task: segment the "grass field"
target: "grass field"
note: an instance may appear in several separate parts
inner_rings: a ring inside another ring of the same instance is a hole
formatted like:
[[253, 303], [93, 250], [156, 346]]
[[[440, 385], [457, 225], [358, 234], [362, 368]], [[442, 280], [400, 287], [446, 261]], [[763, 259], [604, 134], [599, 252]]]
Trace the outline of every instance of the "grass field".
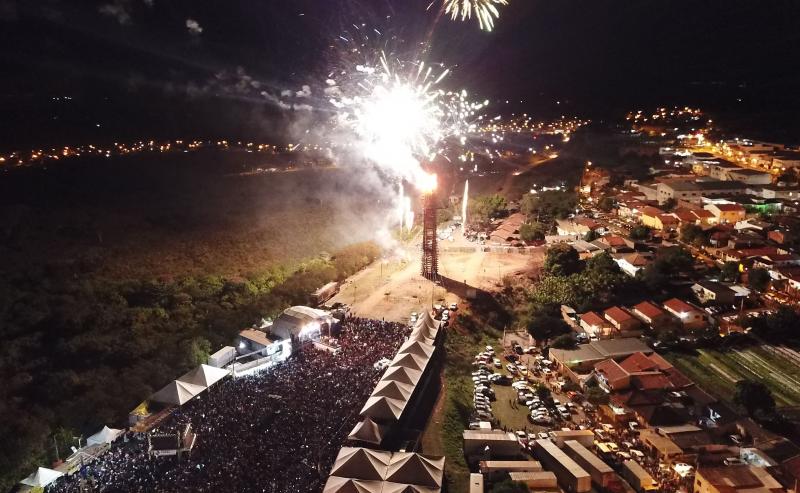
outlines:
[[468, 490], [470, 470], [467, 466], [463, 452], [463, 431], [467, 428], [469, 416], [472, 411], [472, 395], [473, 387], [470, 374], [473, 370], [471, 363], [475, 355], [485, 345], [495, 343], [499, 334], [492, 329], [487, 328], [479, 332], [468, 333], [457, 327], [448, 329], [446, 347], [445, 381], [442, 396], [431, 417], [422, 439], [425, 453], [446, 456], [446, 468], [445, 475], [448, 491], [459, 492]]
[[765, 345], [727, 351], [723, 352], [705, 349], [698, 350], [698, 356], [681, 353], [669, 353], [664, 356], [704, 389], [727, 403], [732, 403], [736, 381], [743, 379], [761, 381], [769, 387], [779, 407], [792, 407], [800, 405], [800, 366], [789, 357], [779, 352], [774, 347]]

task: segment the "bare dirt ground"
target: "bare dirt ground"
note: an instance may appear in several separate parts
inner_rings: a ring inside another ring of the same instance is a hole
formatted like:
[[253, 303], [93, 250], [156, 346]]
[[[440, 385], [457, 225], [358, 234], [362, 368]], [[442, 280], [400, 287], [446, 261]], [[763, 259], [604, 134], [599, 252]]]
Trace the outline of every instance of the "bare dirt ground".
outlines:
[[[454, 242], [442, 242], [440, 246], [440, 260], [439, 273], [450, 281], [443, 284], [458, 287], [450, 292], [442, 285], [431, 282], [420, 275], [420, 249], [418, 241], [410, 242], [404, 249], [405, 257], [386, 259], [377, 262], [345, 281], [340, 291], [331, 301], [349, 304], [356, 315], [393, 321], [408, 321], [411, 312], [420, 312], [434, 304], [458, 303], [468, 287], [492, 292], [501, 286], [502, 278], [508, 275], [524, 272], [540, 259], [538, 253], [505, 253], [485, 252], [474, 243], [465, 242], [458, 231]], [[451, 251], [463, 247], [467, 251]]]

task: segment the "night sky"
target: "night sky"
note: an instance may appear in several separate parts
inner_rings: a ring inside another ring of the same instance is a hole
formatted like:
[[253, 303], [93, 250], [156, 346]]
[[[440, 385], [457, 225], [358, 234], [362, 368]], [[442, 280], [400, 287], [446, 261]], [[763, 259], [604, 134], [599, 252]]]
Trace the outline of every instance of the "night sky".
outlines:
[[629, 109], [678, 104], [697, 105], [728, 119], [733, 127], [797, 141], [800, 97], [800, 2], [759, 0], [509, 0], [493, 33], [478, 31], [477, 22], [454, 22], [437, 16], [438, 4], [426, 12], [429, 0], [181, 0], [0, 0], [0, 107], [4, 122], [0, 149], [14, 149], [39, 145], [147, 138], [208, 137], [278, 139], [289, 117], [259, 94], [263, 91], [274, 93], [323, 81], [329, 71], [343, 64], [341, 36], [351, 40], [369, 33], [371, 43], [410, 56], [428, 39], [431, 46], [425, 58], [454, 68], [446, 84], [492, 100], [498, 112], [524, 111], [544, 116], [563, 114], [613, 120]]

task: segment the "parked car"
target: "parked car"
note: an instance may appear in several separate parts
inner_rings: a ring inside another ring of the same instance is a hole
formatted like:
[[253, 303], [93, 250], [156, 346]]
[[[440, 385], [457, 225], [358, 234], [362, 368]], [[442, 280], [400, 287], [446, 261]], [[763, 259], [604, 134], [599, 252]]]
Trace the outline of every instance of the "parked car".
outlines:
[[493, 382], [499, 385], [511, 385], [511, 384], [513, 380], [512, 378], [506, 375], [501, 375], [495, 380], [497, 381]]
[[510, 363], [506, 365], [506, 368], [509, 372], [513, 374], [517, 374], [518, 372], [517, 367], [512, 363]]
[[502, 363], [500, 359], [498, 358], [494, 358], [493, 361], [494, 366], [497, 368], [502, 368]]

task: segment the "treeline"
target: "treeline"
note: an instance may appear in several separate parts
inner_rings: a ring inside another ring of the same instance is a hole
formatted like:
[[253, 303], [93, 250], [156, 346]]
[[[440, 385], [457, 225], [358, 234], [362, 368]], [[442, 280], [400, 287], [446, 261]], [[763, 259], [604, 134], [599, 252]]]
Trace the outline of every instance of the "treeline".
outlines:
[[380, 252], [376, 244], [364, 243], [348, 247], [331, 256], [315, 258], [292, 268], [278, 267], [241, 277], [201, 276], [170, 280], [132, 280], [112, 281], [42, 268], [5, 272], [0, 278], [0, 338], [5, 342], [0, 350], [0, 413], [5, 421], [0, 429], [0, 490], [5, 491], [39, 465], [46, 465], [56, 458], [56, 445], [62, 457], [78, 441], [71, 437], [86, 436], [105, 424], [123, 424], [128, 411], [158, 388], [207, 358], [209, 352], [232, 341], [238, 331], [266, 317], [274, 317], [288, 306], [307, 303], [309, 294], [327, 282], [345, 279], [378, 258]]

